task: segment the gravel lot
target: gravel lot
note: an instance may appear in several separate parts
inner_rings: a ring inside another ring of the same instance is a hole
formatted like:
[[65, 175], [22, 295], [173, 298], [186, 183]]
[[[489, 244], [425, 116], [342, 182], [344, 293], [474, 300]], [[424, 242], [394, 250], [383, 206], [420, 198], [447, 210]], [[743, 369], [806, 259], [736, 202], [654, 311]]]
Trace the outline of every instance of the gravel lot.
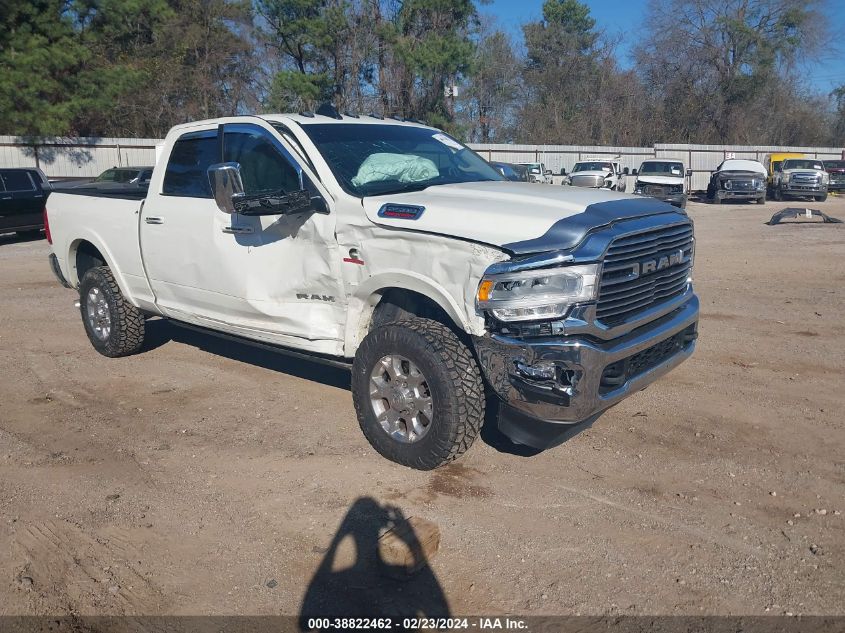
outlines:
[[[46, 263], [47, 243], [0, 236], [0, 614], [310, 614], [373, 604], [384, 613], [465, 614], [845, 614], [845, 268], [845, 225], [763, 225], [780, 204], [720, 206], [690, 203], [697, 230], [696, 284], [702, 300], [699, 347], [693, 358], [665, 378], [608, 412], [594, 427], [553, 450], [534, 456], [517, 455], [489, 431], [460, 462], [429, 474], [393, 465], [371, 450], [357, 427], [345, 372], [258, 351], [150, 320], [146, 353], [112, 361], [96, 354], [84, 334], [72, 292], [57, 286]], [[422, 517], [440, 525], [442, 545], [429, 570], [404, 583], [385, 580], [374, 572], [368, 555], [381, 529], [400, 515]], [[845, 198], [811, 204], [845, 220]]]

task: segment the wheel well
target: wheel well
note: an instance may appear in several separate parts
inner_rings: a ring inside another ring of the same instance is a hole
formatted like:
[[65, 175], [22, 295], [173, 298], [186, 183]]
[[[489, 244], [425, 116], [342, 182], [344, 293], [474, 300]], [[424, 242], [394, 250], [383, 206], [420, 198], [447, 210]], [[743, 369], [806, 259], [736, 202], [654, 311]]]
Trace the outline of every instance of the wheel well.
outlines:
[[87, 241], [81, 241], [77, 246], [76, 250], [75, 261], [77, 280], [80, 282], [88, 270], [95, 267], [106, 265], [106, 261], [98, 249], [94, 245]]
[[410, 290], [399, 288], [388, 288], [383, 291], [381, 298], [375, 308], [369, 326], [370, 330], [384, 324], [401, 320], [414, 316], [433, 320], [443, 324], [459, 336], [465, 334], [439, 304], [427, 296]]

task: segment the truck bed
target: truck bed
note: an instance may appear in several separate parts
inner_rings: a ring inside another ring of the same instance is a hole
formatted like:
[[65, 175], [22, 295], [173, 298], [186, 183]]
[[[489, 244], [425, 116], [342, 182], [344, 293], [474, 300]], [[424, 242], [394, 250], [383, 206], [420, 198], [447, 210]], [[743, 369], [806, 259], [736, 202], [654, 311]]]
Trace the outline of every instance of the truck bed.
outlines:
[[133, 299], [147, 297], [151, 294], [143, 266], [138, 237], [141, 206], [146, 195], [146, 191], [100, 190], [85, 187], [71, 190], [58, 190], [53, 192], [48, 200], [47, 211], [54, 252], [63, 275], [72, 286], [76, 287], [80, 281], [77, 272], [77, 256], [81, 248], [92, 248], [100, 253], [113, 272], [119, 285], [126, 296]]

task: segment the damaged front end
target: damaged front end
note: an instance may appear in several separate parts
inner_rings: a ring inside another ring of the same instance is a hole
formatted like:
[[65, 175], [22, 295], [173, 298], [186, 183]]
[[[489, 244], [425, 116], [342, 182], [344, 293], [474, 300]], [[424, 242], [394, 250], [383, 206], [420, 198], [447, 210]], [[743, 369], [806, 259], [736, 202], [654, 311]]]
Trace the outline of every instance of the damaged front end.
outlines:
[[550, 448], [590, 425], [603, 411], [646, 386], [691, 356], [696, 341], [699, 304], [691, 283], [694, 243], [691, 220], [681, 212], [617, 222], [606, 228], [591, 233], [575, 248], [567, 252], [554, 252], [492, 265], [479, 285], [477, 308], [485, 317], [488, 332], [473, 339], [486, 380], [502, 402], [499, 419], [500, 429], [515, 442], [539, 449]]

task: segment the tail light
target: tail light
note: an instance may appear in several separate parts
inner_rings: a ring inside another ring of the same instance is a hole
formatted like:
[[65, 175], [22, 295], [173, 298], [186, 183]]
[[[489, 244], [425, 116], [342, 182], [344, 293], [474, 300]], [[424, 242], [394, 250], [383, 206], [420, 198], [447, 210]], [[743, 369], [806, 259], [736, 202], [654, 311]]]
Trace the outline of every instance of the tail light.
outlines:
[[48, 244], [52, 245], [52, 241], [49, 224], [47, 208], [46, 205], [43, 209], [43, 219], [46, 241], [47, 239]]

